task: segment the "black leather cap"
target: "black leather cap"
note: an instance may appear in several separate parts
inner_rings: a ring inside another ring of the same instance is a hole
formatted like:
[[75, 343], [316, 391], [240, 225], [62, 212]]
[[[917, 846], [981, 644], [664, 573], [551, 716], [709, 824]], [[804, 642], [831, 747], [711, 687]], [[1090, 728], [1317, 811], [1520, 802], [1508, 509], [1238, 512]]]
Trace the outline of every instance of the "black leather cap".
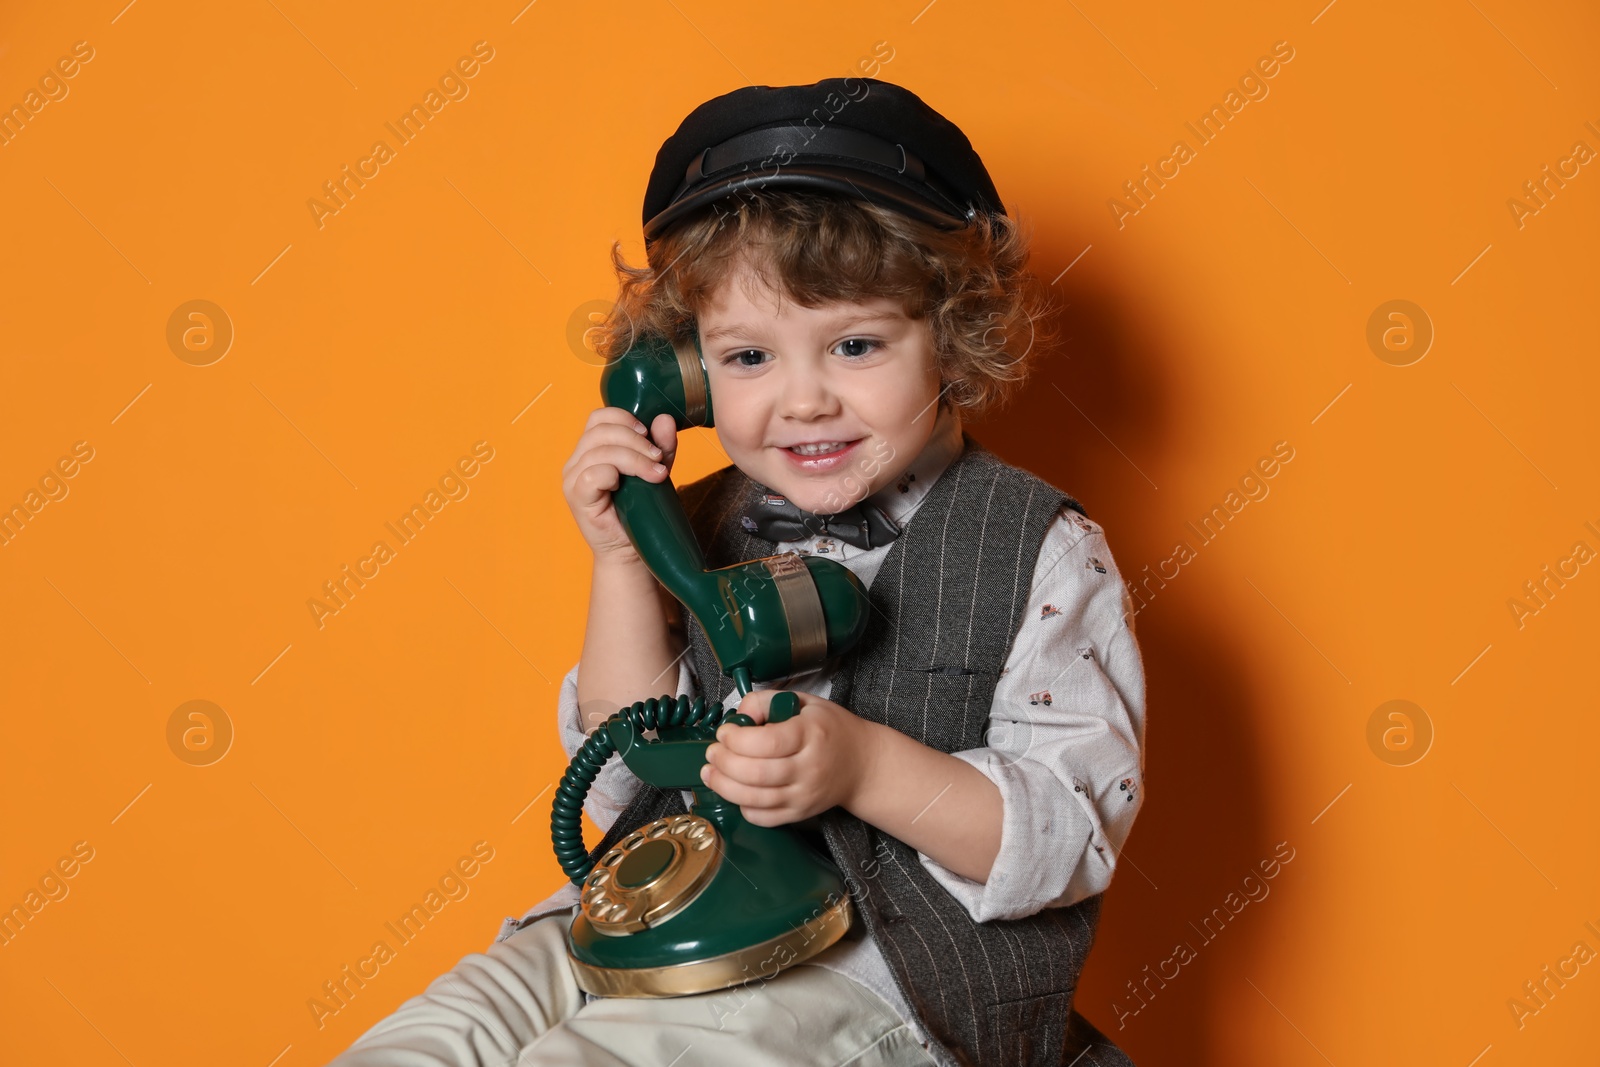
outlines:
[[962, 229], [980, 212], [1005, 215], [1005, 209], [983, 163], [963, 131], [902, 86], [872, 78], [832, 78], [801, 86], [748, 86], [709, 100], [693, 110], [660, 148], [647, 188], [642, 213], [647, 246], [670, 224], [722, 198], [745, 190], [779, 187], [849, 195], [895, 209], [944, 229]]

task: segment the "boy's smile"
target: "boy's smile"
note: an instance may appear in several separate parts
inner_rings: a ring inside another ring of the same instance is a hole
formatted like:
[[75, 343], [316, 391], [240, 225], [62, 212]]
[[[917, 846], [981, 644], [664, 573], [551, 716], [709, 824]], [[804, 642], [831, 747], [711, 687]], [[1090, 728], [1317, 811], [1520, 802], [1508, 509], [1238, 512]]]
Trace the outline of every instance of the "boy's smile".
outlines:
[[741, 259], [739, 270], [712, 295], [697, 322], [714, 405], [716, 434], [733, 463], [752, 478], [808, 511], [828, 515], [844, 510], [891, 482], [916, 459], [934, 432], [941, 386], [928, 321], [909, 319], [897, 301], [883, 297], [807, 308], [773, 294]]

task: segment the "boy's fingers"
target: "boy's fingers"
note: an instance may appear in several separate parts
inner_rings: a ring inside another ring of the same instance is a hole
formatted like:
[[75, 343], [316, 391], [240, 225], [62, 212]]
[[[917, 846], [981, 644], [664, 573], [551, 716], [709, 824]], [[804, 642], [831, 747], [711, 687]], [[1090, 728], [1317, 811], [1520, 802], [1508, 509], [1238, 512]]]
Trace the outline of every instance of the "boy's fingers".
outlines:
[[744, 786], [773, 787], [789, 784], [792, 778], [792, 768], [788, 767], [785, 761], [744, 755], [731, 751], [727, 745], [719, 742], [709, 747], [707, 753], [707, 765]]
[[580, 449], [570, 462], [574, 466], [579, 465], [598, 452], [615, 452], [630, 453], [640, 456], [647, 456], [653, 462], [661, 459], [666, 453], [648, 438], [634, 433], [626, 427], [611, 425], [604, 425], [587, 433], [582, 440]]
[[615, 489], [619, 484], [619, 473], [616, 467], [608, 464], [597, 463], [587, 467], [577, 475], [574, 481], [575, 487], [584, 491], [582, 497], [591, 504], [603, 503], [602, 494]]
[[669, 455], [675, 453], [677, 434], [675, 418], [670, 413], [664, 413], [656, 417], [650, 429], [650, 438]]
[[749, 716], [758, 724], [764, 724], [768, 721], [770, 705], [775, 694], [775, 690], [754, 690], [743, 697], [740, 702], [737, 709], [741, 713]]
[[592, 410], [585, 424], [585, 430], [601, 424], [611, 423], [632, 427], [639, 425], [639, 421], [631, 412], [619, 407], [603, 407]]
[[782, 788], [748, 784], [742, 782], [707, 763], [702, 769], [701, 777], [704, 784], [728, 801], [741, 807], [757, 810], [779, 806], [783, 803]]
[[663, 413], [655, 418], [651, 424], [647, 436], [648, 441], [660, 448], [662, 461], [670, 467], [676, 451], [677, 437], [675, 419], [670, 413]]
[[613, 480], [615, 471], [651, 480], [662, 480], [667, 473], [653, 469], [660, 461], [631, 447], [607, 444], [595, 447], [586, 454], [587, 470], [599, 469], [607, 473], [601, 486], [612, 488], [617, 484]]
[[770, 808], [760, 808], [743, 804], [741, 811], [746, 821], [753, 825], [765, 827], [781, 827], [800, 820], [790, 813], [788, 806], [781, 805]]
[[562, 468], [562, 476], [573, 474], [596, 462], [638, 461], [648, 467], [666, 459], [666, 453], [652, 443], [623, 426], [603, 425], [593, 430], [588, 430]]
[[716, 739], [727, 750], [742, 756], [772, 759], [794, 755], [800, 749], [801, 735], [798, 729], [787, 729], [788, 723], [764, 724], [747, 728], [734, 724], [726, 724], [718, 728]]

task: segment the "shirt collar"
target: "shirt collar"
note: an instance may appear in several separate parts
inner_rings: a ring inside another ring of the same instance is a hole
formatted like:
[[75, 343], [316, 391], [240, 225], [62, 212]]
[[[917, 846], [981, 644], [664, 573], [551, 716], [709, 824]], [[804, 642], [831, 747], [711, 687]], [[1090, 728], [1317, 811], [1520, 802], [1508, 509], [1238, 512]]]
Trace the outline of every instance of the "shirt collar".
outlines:
[[921, 452], [896, 479], [867, 497], [866, 501], [880, 508], [904, 528], [938, 478], [960, 454], [964, 446], [963, 426], [960, 417], [953, 408], [940, 404], [933, 433]]

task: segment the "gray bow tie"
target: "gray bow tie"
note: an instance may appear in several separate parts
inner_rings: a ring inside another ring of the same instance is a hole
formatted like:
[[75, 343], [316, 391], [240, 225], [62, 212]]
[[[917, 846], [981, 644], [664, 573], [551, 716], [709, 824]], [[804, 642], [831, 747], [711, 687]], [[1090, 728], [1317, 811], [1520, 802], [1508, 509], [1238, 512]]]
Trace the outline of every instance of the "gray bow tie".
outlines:
[[772, 542], [797, 541], [825, 534], [834, 536], [858, 548], [869, 549], [888, 544], [901, 534], [901, 527], [880, 508], [864, 501], [833, 515], [823, 515], [802, 510], [782, 496], [768, 491], [763, 491], [748, 512], [740, 517], [741, 526], [747, 531]]

